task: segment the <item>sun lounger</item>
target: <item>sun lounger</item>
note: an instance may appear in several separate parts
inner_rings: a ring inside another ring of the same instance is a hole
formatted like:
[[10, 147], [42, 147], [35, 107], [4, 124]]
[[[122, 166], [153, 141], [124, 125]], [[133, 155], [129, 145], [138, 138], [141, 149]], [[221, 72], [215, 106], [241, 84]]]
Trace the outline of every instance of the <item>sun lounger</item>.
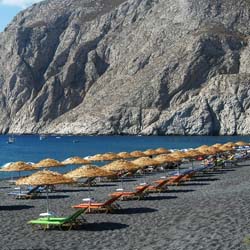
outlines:
[[75, 186], [82, 187], [86, 187], [93, 186], [97, 184], [95, 179], [97, 178], [95, 177], [91, 177], [87, 178], [84, 182], [80, 182], [80, 181], [75, 184]]
[[158, 180], [154, 181], [155, 185], [152, 185], [148, 186], [148, 187], [145, 192], [149, 192], [147, 193], [154, 192], [163, 192], [167, 190], [168, 190], [168, 186], [167, 186], [169, 179], [160, 179], [162, 180]]
[[107, 200], [108, 201], [102, 202], [91, 202], [91, 201], [87, 203], [83, 203], [78, 205], [74, 205], [73, 208], [85, 208], [83, 209], [87, 208], [87, 212], [89, 213], [100, 212], [112, 213], [114, 210], [119, 209], [120, 209], [120, 206], [116, 203], [115, 202], [120, 198], [121, 194], [117, 194], [117, 195], [112, 196], [112, 198]]
[[71, 215], [67, 217], [53, 217], [47, 216], [49, 217], [44, 217], [29, 221], [28, 224], [36, 225], [45, 230], [47, 229], [54, 228], [58, 228], [61, 230], [69, 230], [86, 222], [86, 221], [83, 217], [79, 217], [88, 209], [86, 208], [84, 209], [80, 209]]
[[15, 196], [16, 199], [30, 199], [35, 197], [39, 195], [44, 189], [44, 187], [38, 186], [34, 186], [36, 187], [32, 187], [27, 190], [19, 190], [8, 193], [8, 195], [12, 195]]
[[145, 191], [149, 186], [148, 184], [144, 184], [146, 185], [142, 185], [135, 187], [135, 191], [118, 191], [111, 194], [109, 195], [113, 197], [113, 196], [120, 195], [119, 199], [124, 200], [134, 199], [138, 199], [139, 200], [144, 198], [147, 194]]

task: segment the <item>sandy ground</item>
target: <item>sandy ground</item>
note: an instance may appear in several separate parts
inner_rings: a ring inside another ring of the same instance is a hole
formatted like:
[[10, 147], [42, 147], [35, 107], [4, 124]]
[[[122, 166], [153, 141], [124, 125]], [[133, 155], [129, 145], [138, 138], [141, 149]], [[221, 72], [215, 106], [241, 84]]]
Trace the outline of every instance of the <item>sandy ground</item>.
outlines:
[[[110, 250], [129, 249], [133, 250], [140, 249], [149, 250], [154, 249], [183, 250], [225, 250], [250, 249], [250, 243], [246, 242], [250, 234], [250, 162], [244, 162], [239, 166], [201, 175], [189, 182], [176, 187], [171, 187], [169, 192], [153, 194], [144, 200], [136, 201], [121, 201], [122, 210], [114, 214], [88, 214], [84, 215], [88, 222], [79, 229], [68, 231], [52, 230], [44, 231], [32, 228], [26, 221], [37, 218], [39, 214], [46, 211], [46, 200], [44, 194], [41, 198], [30, 200], [17, 200], [6, 194], [15, 188], [4, 181], [0, 181], [0, 248], [4, 250], [37, 249], [41, 250], [52, 249], [93, 249], [98, 250], [105, 249]], [[83, 198], [89, 197], [88, 189], [83, 187], [58, 186], [58, 192], [50, 194], [50, 209], [60, 216], [66, 216], [74, 212], [70, 205], [81, 203]], [[97, 200], [105, 200], [109, 193], [120, 187], [120, 181], [110, 183], [103, 183], [96, 187], [91, 187], [91, 195]], [[126, 190], [130, 190], [145, 179], [150, 182], [161, 177], [165, 173], [155, 173], [139, 178], [132, 178], [123, 183]]]

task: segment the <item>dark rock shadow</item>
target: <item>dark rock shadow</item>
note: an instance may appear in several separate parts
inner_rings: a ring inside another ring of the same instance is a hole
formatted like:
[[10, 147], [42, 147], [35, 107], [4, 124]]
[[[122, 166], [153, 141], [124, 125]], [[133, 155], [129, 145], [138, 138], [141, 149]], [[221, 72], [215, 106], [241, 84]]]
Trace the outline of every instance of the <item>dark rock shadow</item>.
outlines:
[[129, 227], [129, 225], [120, 223], [108, 222], [103, 222], [99, 223], [87, 223], [80, 226], [75, 230], [93, 231], [109, 231], [123, 229]]
[[9, 205], [5, 206], [0, 206], [0, 211], [14, 211], [27, 209], [34, 208], [34, 206], [22, 205]]
[[3, 186], [5, 187], [0, 187], [0, 189], [10, 189], [10, 187], [7, 187]]
[[146, 207], [141, 207], [137, 208], [127, 208], [123, 209], [123, 208], [116, 210], [116, 212], [114, 213], [119, 214], [134, 214], [149, 213], [155, 212], [159, 211], [156, 209]]

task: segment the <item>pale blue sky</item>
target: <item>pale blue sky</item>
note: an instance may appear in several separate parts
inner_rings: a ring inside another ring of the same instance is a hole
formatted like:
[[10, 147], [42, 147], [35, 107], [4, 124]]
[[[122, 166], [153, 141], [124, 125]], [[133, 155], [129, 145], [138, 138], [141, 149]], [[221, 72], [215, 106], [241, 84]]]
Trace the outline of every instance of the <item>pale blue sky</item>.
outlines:
[[11, 21], [18, 12], [24, 9], [34, 3], [41, 1], [42, 0], [0, 0], [0, 32], [4, 30], [4, 29]]

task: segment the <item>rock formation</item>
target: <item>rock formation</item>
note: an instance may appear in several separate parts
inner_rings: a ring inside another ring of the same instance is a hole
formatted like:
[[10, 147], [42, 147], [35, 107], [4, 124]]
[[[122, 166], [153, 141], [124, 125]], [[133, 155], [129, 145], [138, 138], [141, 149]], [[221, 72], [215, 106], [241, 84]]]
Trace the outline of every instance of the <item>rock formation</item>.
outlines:
[[34, 5], [18, 14], [4, 32], [0, 33], [0, 133], [8, 133], [113, 134], [128, 134], [165, 135], [169, 134], [196, 135], [219, 134], [223, 135], [250, 134], [250, 45], [249, 40], [250, 0], [72, 0], [49, 0]]

